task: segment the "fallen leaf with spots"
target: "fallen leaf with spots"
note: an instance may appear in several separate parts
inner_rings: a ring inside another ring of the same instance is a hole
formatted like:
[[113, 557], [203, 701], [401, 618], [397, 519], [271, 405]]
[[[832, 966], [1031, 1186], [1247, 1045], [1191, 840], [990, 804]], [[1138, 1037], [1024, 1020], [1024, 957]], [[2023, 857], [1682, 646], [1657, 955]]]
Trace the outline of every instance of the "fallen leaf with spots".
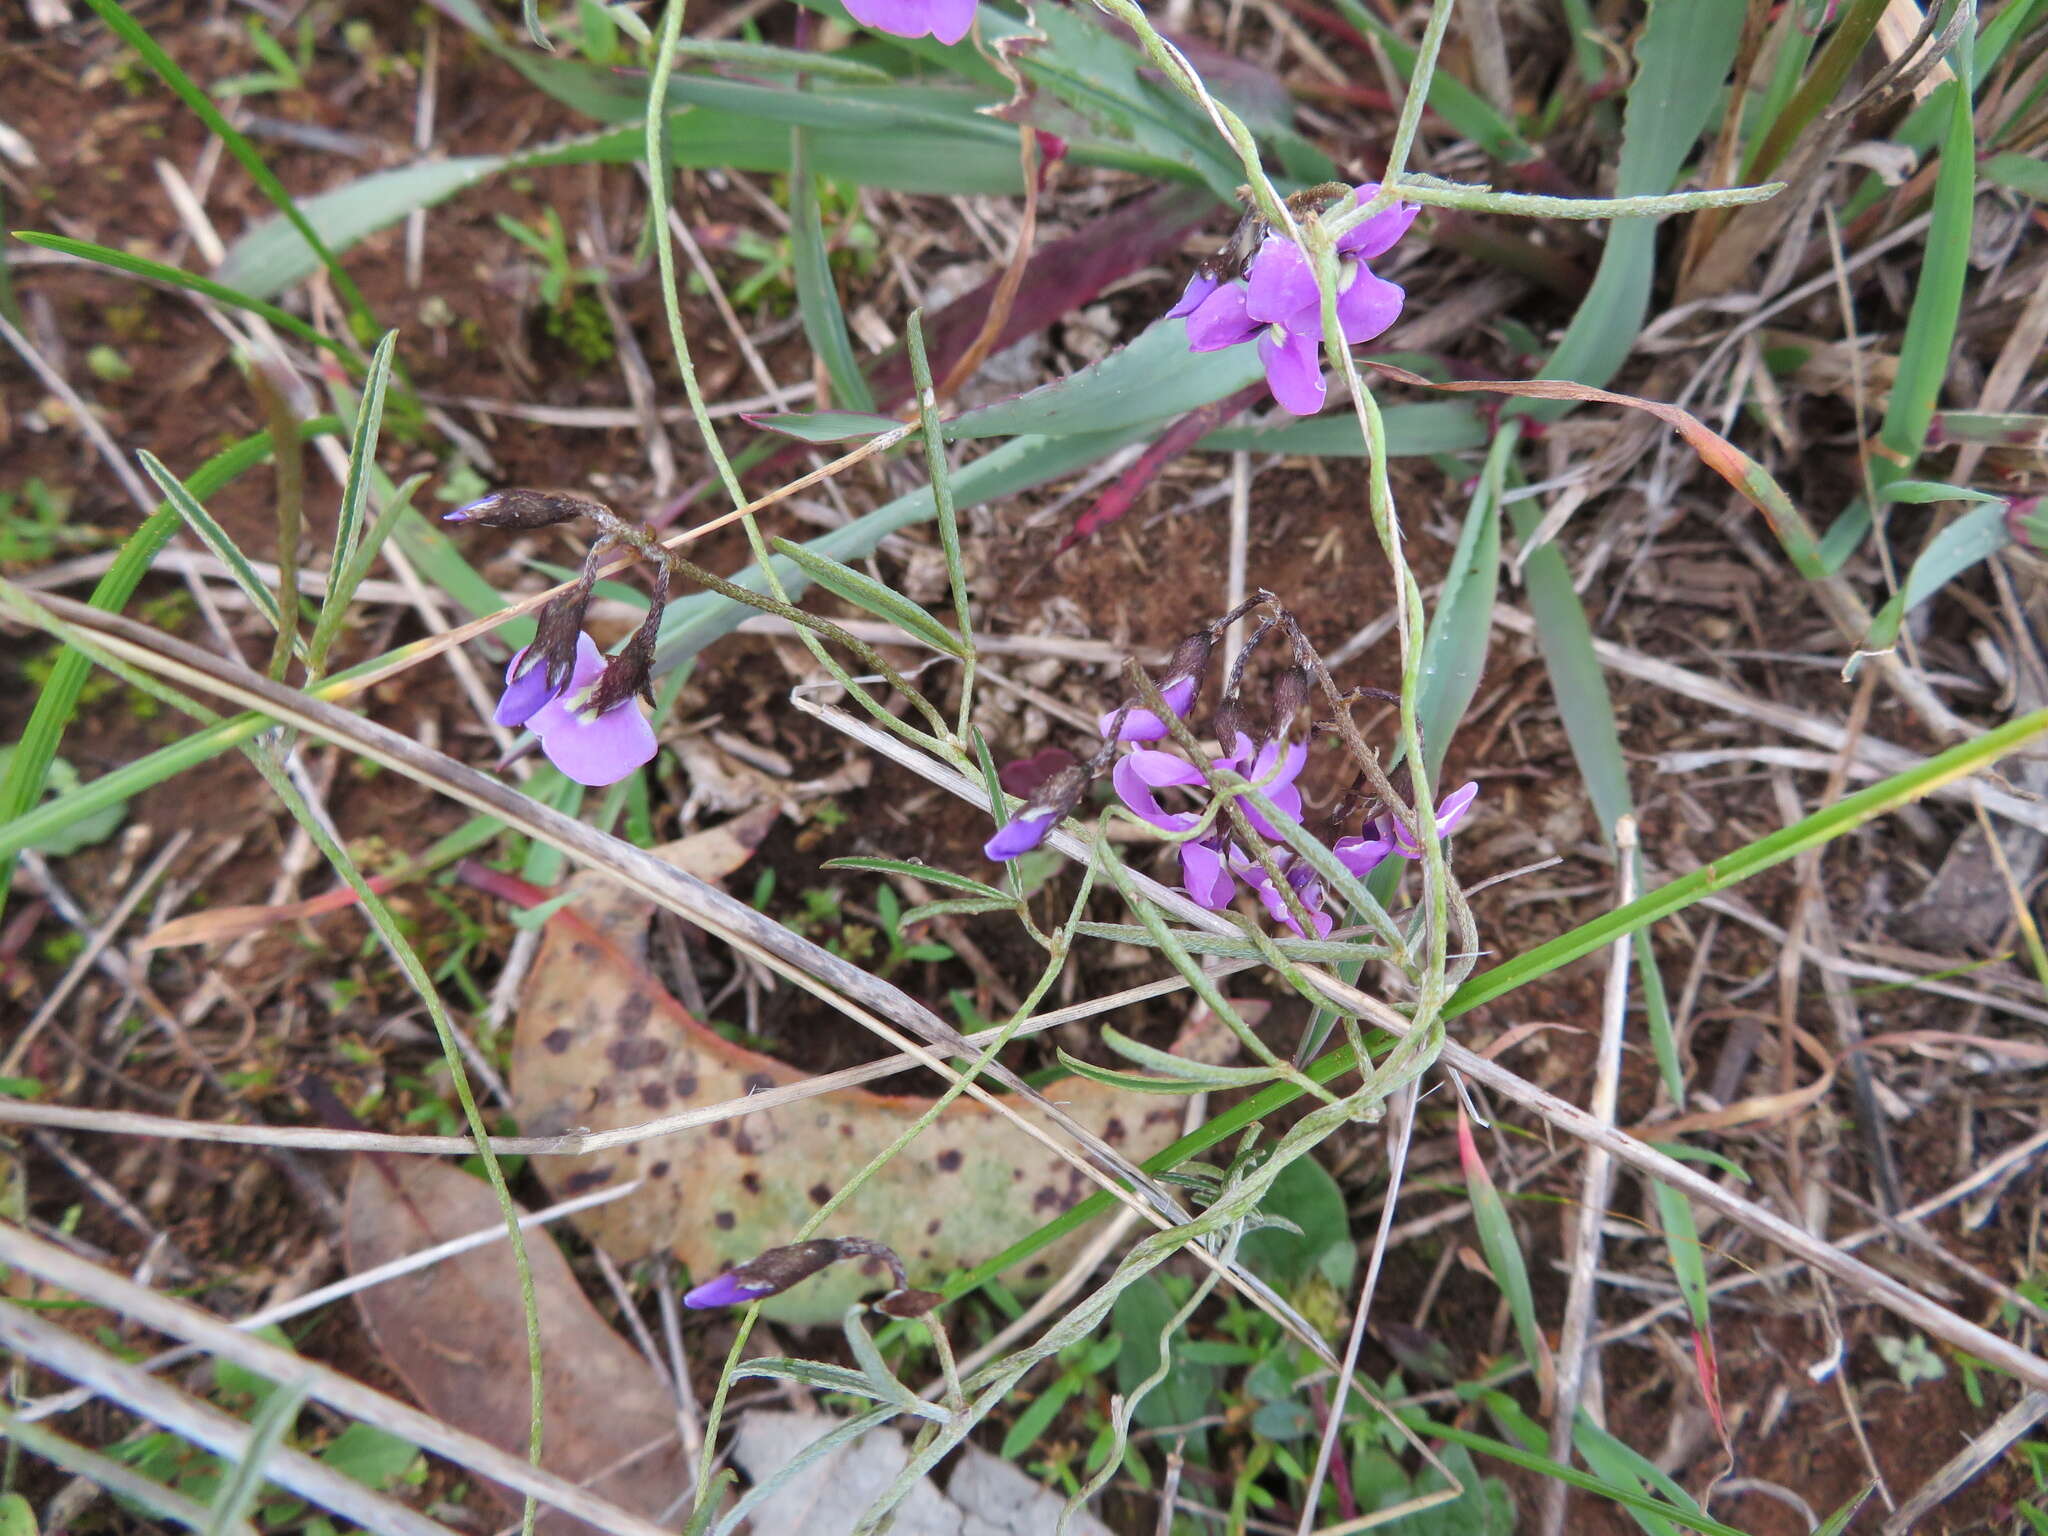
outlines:
[[[511, 1070], [515, 1110], [523, 1132], [541, 1135], [632, 1126], [804, 1081], [799, 1069], [728, 1042], [695, 1019], [649, 974], [645, 941], [653, 910], [601, 875], [585, 874], [571, 882], [572, 899], [549, 917], [519, 1012]], [[598, 1153], [534, 1158], [535, 1170], [559, 1199], [639, 1176], [648, 1182], [637, 1193], [576, 1218], [582, 1230], [621, 1264], [669, 1248], [699, 1281], [794, 1237], [819, 1206], [926, 1109], [929, 1101], [852, 1089], [753, 1111]], [[993, 1256], [1094, 1190], [1079, 1170], [992, 1109], [963, 1099], [861, 1188], [819, 1235], [873, 1237], [898, 1251], [920, 1287]], [[1178, 1136], [1181, 1104], [1174, 1096], [1134, 1094], [1078, 1078], [1046, 1086], [1045, 1095], [1132, 1159], [1146, 1158]], [[836, 1266], [763, 1304], [769, 1317], [798, 1325], [836, 1320], [850, 1301], [884, 1288], [883, 1277], [850, 1263]], [[1040, 1253], [1027, 1268], [1004, 1279], [1015, 1290], [1032, 1290], [1060, 1271], [1089, 1236], [1084, 1230]]]

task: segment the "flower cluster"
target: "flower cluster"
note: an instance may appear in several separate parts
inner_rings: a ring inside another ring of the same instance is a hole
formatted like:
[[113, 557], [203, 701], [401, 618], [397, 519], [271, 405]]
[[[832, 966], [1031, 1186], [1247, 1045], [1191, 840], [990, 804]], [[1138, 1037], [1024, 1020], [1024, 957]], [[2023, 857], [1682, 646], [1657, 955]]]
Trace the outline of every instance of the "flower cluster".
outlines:
[[[494, 717], [498, 725], [532, 730], [549, 761], [568, 778], [592, 788], [617, 782], [651, 760], [658, 750], [654, 730], [639, 701], [652, 704], [651, 673], [660, 616], [668, 598], [667, 568], [656, 562], [648, 616], [619, 653], [608, 661], [582, 628], [602, 558], [615, 547], [602, 538], [590, 549], [581, 578], [544, 608], [533, 643], [512, 655]], [[444, 520], [496, 528], [536, 529], [583, 515], [588, 504], [530, 491], [508, 489], [447, 514]]]
[[[1308, 699], [1308, 674], [1299, 665], [1283, 670], [1273, 692], [1267, 726], [1257, 736], [1247, 729], [1234, 676], [1215, 732], [1229, 747], [1204, 770], [1180, 752], [1152, 745], [1171, 733], [1166, 721], [1134, 699], [1099, 718], [1103, 747], [1090, 763], [1073, 763], [1038, 782], [1020, 812], [988, 842], [984, 851], [991, 860], [1007, 860], [1039, 844], [1053, 825], [1077, 806], [1089, 782], [1112, 756], [1111, 782], [1119, 800], [1134, 816], [1164, 832], [1180, 835], [1181, 889], [1205, 909], [1225, 910], [1244, 888], [1257, 896], [1272, 920], [1305, 938], [1304, 915], [1319, 939], [1334, 928], [1321, 875], [1289, 843], [1263, 809], [1247, 800], [1239, 802], [1251, 847], [1233, 823], [1209, 812], [1215, 774], [1232, 773], [1247, 781], [1275, 811], [1294, 822], [1303, 819], [1304, 800], [1297, 782], [1308, 761], [1307, 741], [1291, 739], [1294, 720]], [[1393, 810], [1383, 809], [1328, 845], [1338, 865], [1360, 879], [1389, 857], [1417, 860], [1423, 851], [1410, 827]], [[1218, 624], [1183, 641], [1158, 684], [1160, 700], [1177, 719], [1186, 719], [1201, 689]], [[1464, 818], [1477, 795], [1477, 783], [1466, 783], [1439, 803], [1434, 814], [1438, 837], [1448, 836]], [[1192, 801], [1186, 810], [1162, 805], [1162, 791], [1178, 792]], [[1350, 814], [1340, 805], [1333, 830], [1341, 831]]]
[[[1168, 318], [1185, 318], [1189, 350], [1206, 353], [1255, 340], [1275, 401], [1294, 415], [1311, 415], [1323, 409], [1327, 391], [1320, 360], [1322, 333], [1321, 300], [1310, 259], [1293, 240], [1268, 232], [1237, 282], [1239, 261], [1229, 255], [1200, 266]], [[1420, 209], [1398, 203], [1363, 221], [1337, 239], [1340, 268], [1337, 313], [1345, 342], [1354, 346], [1384, 333], [1399, 316], [1405, 296], [1401, 286], [1376, 276], [1365, 263], [1389, 250], [1412, 225]], [[1378, 183], [1355, 187], [1352, 196], [1361, 207], [1380, 192]]]

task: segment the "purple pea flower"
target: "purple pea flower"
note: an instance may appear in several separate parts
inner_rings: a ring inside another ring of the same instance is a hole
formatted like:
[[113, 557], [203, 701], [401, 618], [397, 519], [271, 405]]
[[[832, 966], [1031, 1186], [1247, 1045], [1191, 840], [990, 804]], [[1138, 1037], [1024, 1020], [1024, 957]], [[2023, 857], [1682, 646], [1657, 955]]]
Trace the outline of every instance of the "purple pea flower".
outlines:
[[573, 668], [558, 688], [549, 686], [545, 661], [522, 649], [508, 667], [506, 688], [495, 711], [497, 722], [509, 726], [525, 725], [537, 735], [549, 760], [567, 777], [591, 787], [613, 784], [654, 757], [657, 746], [652, 726], [630, 695], [598, 708], [607, 662], [587, 633], [577, 635]]
[[[1323, 407], [1327, 393], [1320, 362], [1321, 326], [1320, 299], [1311, 262], [1295, 241], [1269, 233], [1251, 262], [1246, 283], [1223, 286], [1215, 276], [1198, 271], [1170, 315], [1185, 317], [1189, 350], [1206, 353], [1255, 340], [1275, 401], [1294, 415], [1313, 415]], [[1411, 225], [1420, 209], [1396, 204], [1340, 236], [1336, 249], [1341, 260], [1337, 312], [1344, 341], [1354, 346], [1382, 334], [1398, 318], [1405, 296], [1402, 287], [1373, 275], [1365, 262], [1389, 249]], [[1356, 201], [1363, 205], [1379, 192], [1377, 183], [1355, 188]]]
[[[1382, 815], [1367, 823], [1361, 836], [1340, 839], [1332, 847], [1333, 853], [1346, 868], [1361, 878], [1390, 855], [1413, 860], [1421, 858], [1421, 849], [1405, 825], [1392, 816]], [[1435, 810], [1438, 838], [1447, 837], [1466, 816], [1478, 792], [1477, 782], [1468, 782], [1439, 803]]]
[[1088, 764], [1073, 762], [1047, 776], [1032, 791], [1017, 814], [988, 840], [984, 847], [984, 856], [996, 862], [1008, 861], [1038, 846], [1059, 821], [1073, 810], [1085, 792], [1092, 776]]
[[846, 0], [847, 11], [863, 25], [898, 37], [915, 38], [929, 35], [946, 45], [957, 44], [972, 27], [979, 0]]
[[735, 1271], [727, 1271], [688, 1291], [682, 1299], [684, 1306], [693, 1309], [708, 1309], [745, 1304], [766, 1295], [774, 1293], [778, 1288], [772, 1280], [745, 1281]]
[[[1144, 706], [1134, 704], [1126, 710], [1121, 709], [1104, 712], [1098, 719], [1098, 732], [1107, 738], [1114, 729], [1118, 741], [1129, 742], [1157, 741], [1168, 735], [1169, 729], [1156, 713]], [[1177, 716], [1184, 717], [1199, 687], [1201, 678], [1188, 677], [1160, 687], [1161, 697], [1169, 709]], [[1117, 724], [1120, 713], [1123, 719], [1120, 729]]]
[[[1141, 819], [1168, 832], [1187, 832], [1201, 820], [1198, 812], [1169, 812], [1159, 804], [1156, 791], [1168, 788], [1193, 788], [1205, 784], [1201, 771], [1175, 753], [1139, 747], [1119, 759], [1112, 773], [1112, 783], [1123, 804]], [[1307, 761], [1307, 745], [1273, 741], [1255, 750], [1251, 737], [1239, 732], [1233, 753], [1215, 759], [1215, 768], [1236, 772], [1253, 782], [1280, 811], [1297, 820], [1302, 812], [1302, 793], [1295, 782]], [[1183, 887], [1194, 901], [1214, 911], [1229, 906], [1245, 860], [1229, 852], [1222, 832], [1180, 843]], [[1280, 833], [1255, 807], [1245, 804], [1246, 819], [1261, 834], [1279, 841]]]

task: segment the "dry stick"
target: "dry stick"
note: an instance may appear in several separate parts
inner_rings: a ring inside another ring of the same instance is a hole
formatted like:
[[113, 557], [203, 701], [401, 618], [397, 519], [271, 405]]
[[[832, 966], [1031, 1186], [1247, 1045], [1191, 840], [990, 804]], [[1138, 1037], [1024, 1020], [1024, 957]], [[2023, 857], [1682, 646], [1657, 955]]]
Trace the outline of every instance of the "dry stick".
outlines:
[[[2032, 1386], [2048, 1387], [2048, 1361], [1916, 1294], [1910, 1288], [1592, 1115], [1460, 1045], [1446, 1041], [1439, 1060], [1492, 1091], [1532, 1111], [1553, 1126], [1736, 1222], [1756, 1235], [1858, 1291], [1929, 1334], [1987, 1360]], [[981, 783], [924, 757], [844, 712], [797, 697], [798, 706], [859, 739], [970, 804], [988, 810], [988, 793]], [[1404, 1038], [1412, 1023], [1388, 1005], [1315, 966], [1304, 964], [1298, 970], [1334, 1005]], [[1187, 925], [1222, 937], [1242, 934], [1241, 929], [1135, 869], [1130, 878], [1146, 898]], [[1045, 844], [1084, 864], [1090, 856], [1089, 844], [1058, 828]]]
[[[255, 1435], [249, 1425], [124, 1363], [109, 1352], [13, 1304], [0, 1304], [0, 1342], [25, 1358], [98, 1387], [104, 1395], [236, 1464], [244, 1458]], [[278, 1445], [265, 1458], [264, 1474], [285, 1488], [386, 1536], [454, 1536], [449, 1528], [295, 1450]], [[296, 1380], [289, 1368], [298, 1358], [265, 1344], [264, 1348], [286, 1364], [282, 1375], [274, 1365], [268, 1373], [284, 1384]], [[47, 1246], [0, 1225], [0, 1243], [11, 1246], [17, 1241]], [[646, 1536], [655, 1528], [634, 1529], [631, 1536]]]
[[2048, 1391], [2032, 1389], [1932, 1477], [1884, 1523], [1879, 1536], [1906, 1536], [1920, 1528], [1925, 1517], [1997, 1458], [2013, 1442], [2048, 1417]]
[[[0, 1224], [0, 1260], [159, 1332], [194, 1343], [215, 1357], [231, 1360], [288, 1388], [303, 1387], [315, 1400], [405, 1438], [419, 1447], [532, 1496], [618, 1536], [668, 1536], [658, 1526], [492, 1445], [318, 1363], [251, 1336], [190, 1304], [141, 1287], [21, 1230]], [[248, 1426], [228, 1418], [235, 1436], [227, 1446], [157, 1412], [166, 1402], [184, 1418], [183, 1396], [137, 1368], [121, 1363], [54, 1327], [51, 1331], [87, 1353], [37, 1354], [47, 1364], [231, 1457], [240, 1452]], [[279, 1451], [270, 1474], [276, 1480], [378, 1531], [412, 1531], [424, 1536], [447, 1536], [444, 1528], [347, 1479], [333, 1476], [356, 1496], [368, 1495], [375, 1503], [341, 1502], [323, 1479], [317, 1493], [284, 1475], [297, 1452]], [[0, 1339], [26, 1337], [17, 1330], [49, 1327], [18, 1308], [0, 1305]]]
[[[1550, 1426], [1550, 1457], [1566, 1466], [1572, 1459], [1574, 1424], [1588, 1380], [1597, 1385], [1597, 1363], [1590, 1340], [1596, 1313], [1597, 1279], [1602, 1243], [1601, 1231], [1613, 1189], [1613, 1157], [1604, 1149], [1588, 1147], [1585, 1157], [1577, 1225], [1574, 1235], [1569, 1287], [1557, 1353], [1557, 1390]], [[1602, 1025], [1591, 1095], [1591, 1112], [1606, 1128], [1615, 1126], [1633, 937], [1625, 933], [1613, 944], [1603, 1000]], [[1623, 815], [1614, 826], [1618, 886], [1615, 905], [1626, 906], [1633, 898], [1637, 829], [1633, 815]], [[1546, 1481], [1539, 1529], [1550, 1536], [1563, 1532], [1570, 1485], [1554, 1477]]]
[[[492, 1225], [394, 1259], [234, 1321], [232, 1326], [249, 1332], [288, 1320], [386, 1282], [429, 1267], [453, 1257], [507, 1238], [507, 1228], [501, 1220]], [[519, 1217], [521, 1231], [535, 1230], [545, 1224], [621, 1198], [638, 1190], [644, 1181], [637, 1179], [621, 1186], [573, 1198]], [[90, 1388], [77, 1388], [24, 1406], [20, 1416], [25, 1422], [33, 1422], [80, 1407], [96, 1395]], [[178, 1364], [202, 1352], [192, 1346], [177, 1346], [139, 1362], [137, 1369], [151, 1373]]]
[[1312, 1474], [1303, 1501], [1303, 1512], [1296, 1536], [1309, 1536], [1344, 1418], [1346, 1404], [1384, 1257], [1389, 1245], [1393, 1217], [1411, 1143], [1417, 1102], [1416, 1085], [1411, 1082], [1399, 1090], [1392, 1109], [1387, 1177], [1388, 1196], [1383, 1203], [1380, 1220], [1359, 1295], [1334, 1395], [1331, 1399]]

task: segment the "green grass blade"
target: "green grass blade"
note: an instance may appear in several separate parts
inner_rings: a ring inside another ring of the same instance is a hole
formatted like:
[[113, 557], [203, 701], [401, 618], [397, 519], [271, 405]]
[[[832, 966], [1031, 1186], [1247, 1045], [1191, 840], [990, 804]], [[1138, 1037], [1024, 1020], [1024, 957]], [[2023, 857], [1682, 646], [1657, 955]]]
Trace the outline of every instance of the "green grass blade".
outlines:
[[1652, 1181], [1651, 1186], [1663, 1228], [1668, 1261], [1675, 1280], [1686, 1301], [1696, 1332], [1705, 1338], [1709, 1333], [1710, 1317], [1704, 1257], [1690, 1202], [1681, 1194], [1661, 1182]]
[[[367, 371], [362, 395], [356, 410], [349, 455], [349, 467], [338, 516], [335, 544], [329, 571], [346, 572], [352, 564], [363, 527], [365, 504], [371, 477], [376, 471], [376, 455], [397, 333], [391, 330], [378, 342]], [[335, 589], [330, 585], [328, 603], [335, 601]]]
[[16, 231], [14, 237], [31, 246], [66, 254], [171, 287], [195, 292], [224, 305], [252, 313], [310, 345], [327, 351], [351, 366], [358, 366], [355, 356], [345, 345], [318, 331], [296, 315], [220, 282], [113, 248], [54, 234]]
[[1436, 783], [1453, 735], [1477, 691], [1487, 654], [1500, 565], [1500, 496], [1513, 451], [1520, 438], [1520, 427], [1512, 421], [1503, 424], [1491, 446], [1470, 503], [1444, 586], [1424, 639], [1421, 692], [1416, 709], [1431, 783]]
[[817, 183], [806, 149], [807, 129], [791, 128], [791, 240], [796, 291], [803, 328], [813, 350], [824, 365], [833, 389], [833, 405], [852, 411], [872, 413], [876, 406], [853, 348], [831, 266], [822, 225]]
[[1525, 1259], [1511, 1221], [1476, 1144], [1468, 1118], [1460, 1108], [1457, 1133], [1458, 1149], [1477, 1235], [1496, 1284], [1507, 1298], [1526, 1361], [1545, 1383], [1551, 1380], [1552, 1366], [1548, 1346], [1538, 1322]]
[[[1434, 72], [1428, 84], [1427, 105], [1463, 136], [1479, 144], [1494, 159], [1512, 166], [1539, 158], [1539, 152], [1484, 98], [1446, 71]], [[1336, 0], [1338, 9], [1354, 29], [1380, 43], [1396, 70], [1412, 81], [1418, 51], [1358, 0]]]
[[410, 509], [412, 499], [427, 478], [426, 472], [418, 472], [401, 484], [358, 544], [347, 569], [338, 572], [330, 566], [327, 594], [309, 647], [310, 666], [315, 675], [324, 673], [327, 655], [346, 618], [353, 595], [370, 570], [381, 547]]
[[276, 631], [283, 626], [277, 600], [229, 535], [205, 508], [161, 462], [146, 450], [137, 452], [142, 466], [189, 527], [226, 566], [243, 593]]
[[800, 567], [811, 580], [845, 600], [922, 639], [947, 654], [962, 658], [966, 653], [961, 641], [917, 604], [861, 572], [784, 538], [772, 539], [771, 548]]
[[[1598, 821], [1602, 842], [1612, 845], [1615, 824], [1634, 809], [1611, 696], [1593, 646], [1592, 634], [1563, 557], [1554, 544], [1547, 544], [1529, 556], [1523, 567], [1531, 612], [1536, 621], [1538, 643], [1572, 750]], [[1685, 1102], [1684, 1081], [1661, 976], [1650, 944], [1636, 946], [1636, 969], [1643, 986], [1650, 1041], [1666, 1087], [1676, 1104]], [[1543, 519], [1538, 501], [1522, 500], [1512, 505], [1509, 514], [1519, 537], [1531, 538]], [[1635, 855], [1637, 881], [1644, 873], [1640, 854]]]
[[[1951, 358], [1968, 270], [1976, 176], [1976, 148], [1972, 101], [1966, 93], [1952, 91], [1924, 256], [1900, 349], [1897, 373], [1879, 440], [1892, 454], [1869, 456], [1871, 477], [1880, 491], [1892, 480], [1904, 478], [1923, 450]], [[1966, 27], [1950, 60], [1961, 79], [1972, 79], [1973, 27]]]
[[249, 1511], [264, 1487], [263, 1469], [273, 1451], [280, 1447], [294, 1424], [307, 1395], [307, 1386], [303, 1382], [283, 1383], [265, 1397], [251, 1423], [251, 1433], [240, 1458], [232, 1464], [210, 1507], [205, 1536], [222, 1536], [246, 1528]]
[[[1629, 89], [1615, 189], [1616, 197], [1667, 193], [1720, 105], [1743, 23], [1745, 0], [1660, 0], [1652, 6], [1637, 50], [1638, 74]], [[1655, 268], [1657, 220], [1632, 219], [1611, 224], [1595, 280], [1540, 377], [1603, 386], [1611, 379], [1633, 347], [1645, 320]], [[1503, 414], [1555, 419], [1571, 407], [1566, 403], [1513, 401]]]
[[351, 312], [354, 323], [371, 335], [377, 330], [374, 317], [362, 293], [255, 148], [254, 144], [228, 121], [205, 91], [196, 84], [156, 40], [115, 0], [87, 0], [112, 30], [140, 55], [145, 62], [224, 145], [282, 215], [289, 220], [330, 273], [338, 293]]
[[944, 869], [907, 861], [865, 856], [844, 856], [825, 861], [824, 869], [851, 869], [883, 874], [896, 874], [970, 893], [975, 896], [998, 900], [1007, 906], [1011, 900], [1006, 894], [985, 883]]

